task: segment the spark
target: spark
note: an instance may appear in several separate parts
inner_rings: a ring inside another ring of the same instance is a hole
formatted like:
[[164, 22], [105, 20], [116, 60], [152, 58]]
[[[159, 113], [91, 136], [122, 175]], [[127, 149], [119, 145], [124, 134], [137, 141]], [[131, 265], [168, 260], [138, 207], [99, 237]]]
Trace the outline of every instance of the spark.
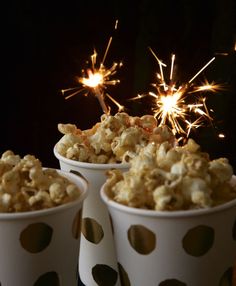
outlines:
[[[84, 95], [87, 96], [90, 92], [97, 98], [104, 113], [109, 114], [110, 112], [110, 108], [105, 102], [105, 97], [109, 98], [120, 110], [123, 108], [118, 102], [105, 92], [108, 86], [119, 84], [120, 80], [118, 79], [114, 79], [113, 77], [116, 73], [118, 68], [122, 67], [122, 62], [114, 62], [110, 68], [107, 68], [104, 64], [112, 42], [112, 35], [108, 41], [102, 60], [98, 65], [97, 60], [98, 55], [95, 49], [93, 53], [90, 57], [91, 67], [86, 69], [87, 70], [82, 70], [82, 77], [76, 77], [77, 82], [79, 85], [78, 87], [70, 88], [61, 91], [63, 95], [70, 94], [64, 97], [68, 99], [84, 91]], [[116, 20], [115, 25], [115, 31], [118, 25], [118, 20]]]
[[196, 129], [202, 126], [202, 123], [200, 118], [198, 118], [193, 122], [189, 122], [191, 121], [185, 120], [185, 121], [187, 125], [187, 132], [186, 137], [189, 137], [190, 133], [192, 130], [192, 129]]
[[163, 66], [166, 67], [166, 64], [165, 64], [160, 60], [159, 59], [151, 48], [149, 46], [149, 49], [157, 61], [159, 65], [160, 71], [160, 76], [158, 73], [157, 77], [158, 75], [158, 78], [160, 78], [162, 83], [164, 87], [165, 90], [165, 82], [163, 72], [163, 68], [162, 68]]
[[218, 137], [222, 139], [225, 138], [225, 134], [221, 133], [220, 134], [219, 132]]
[[173, 71], [175, 58], [175, 54], [172, 55], [171, 64], [170, 77], [170, 82], [172, 79], [173, 75]]
[[217, 84], [213, 83], [215, 82], [209, 83], [207, 81], [202, 84], [204, 85], [193, 87], [193, 91], [188, 92], [191, 93], [192, 93], [204, 91], [209, 91], [209, 90], [214, 92], [220, 90], [222, 90], [222, 85]]
[[215, 55], [220, 56], [230, 56], [232, 52], [232, 49], [234, 53], [236, 50], [236, 40], [233, 44], [233, 47], [229, 49], [231, 50], [229, 51], [219, 51], [214, 53]]
[[151, 48], [149, 48], [151, 52], [157, 61], [159, 66], [160, 73], [157, 73], [157, 83], [151, 85], [157, 90], [154, 92], [150, 91], [149, 93], [143, 96], [138, 95], [132, 99], [139, 99], [145, 96], [151, 96], [154, 100], [154, 105], [152, 110], [160, 125], [167, 125], [171, 128], [173, 133], [181, 140], [185, 137], [189, 137], [192, 130], [196, 129], [203, 125], [204, 120], [209, 121], [213, 120], [207, 107], [206, 102], [206, 97], [199, 95], [205, 92], [215, 92], [220, 89], [220, 85], [206, 81], [197, 87], [193, 82], [215, 59], [215, 56], [209, 61], [186, 83], [179, 85], [172, 79], [175, 78], [174, 70], [175, 56], [176, 55], [172, 54], [171, 61], [170, 73], [168, 82], [165, 81], [163, 68], [168, 66], [159, 59]]
[[118, 112], [120, 112], [124, 110], [124, 106], [118, 103], [120, 102], [117, 101], [107, 93], [106, 95], [118, 108]]
[[135, 97], [131, 97], [133, 98], [128, 99], [128, 101], [131, 101], [144, 98], [145, 97], [147, 96], [144, 94], [139, 94]]
[[216, 52], [215, 55], [224, 56], [228, 56], [230, 54], [227, 52]]
[[212, 63], [215, 59], [215, 57], [214, 57], [202, 67], [189, 81], [190, 84], [204, 69], [206, 69], [207, 66], [211, 64], [211, 61]]

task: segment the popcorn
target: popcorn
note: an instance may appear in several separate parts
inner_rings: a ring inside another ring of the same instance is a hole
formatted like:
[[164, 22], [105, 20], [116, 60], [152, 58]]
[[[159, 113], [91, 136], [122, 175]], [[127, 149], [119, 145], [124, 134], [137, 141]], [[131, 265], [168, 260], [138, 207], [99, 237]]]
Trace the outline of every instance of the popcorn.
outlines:
[[186, 145], [180, 146], [173, 146], [167, 142], [159, 144], [153, 142], [144, 147], [137, 156], [130, 161], [131, 165], [129, 171], [122, 173], [118, 170], [110, 170], [107, 172], [108, 178], [104, 187], [111, 198], [118, 202], [132, 207], [157, 210], [182, 210], [206, 208], [221, 204], [236, 198], [236, 186], [231, 183], [233, 173], [233, 169], [226, 158], [221, 158], [210, 161], [208, 154], [201, 151], [199, 146], [194, 140], [189, 139]]
[[83, 162], [96, 163], [113, 163], [128, 162], [138, 154], [142, 148], [150, 142], [156, 142], [160, 144], [165, 141], [167, 141], [174, 145], [175, 140], [174, 136], [167, 126], [157, 126], [157, 122], [154, 116], [150, 115], [145, 115], [141, 117], [134, 117], [130, 116], [125, 112], [115, 114], [114, 116], [105, 114], [101, 115], [101, 121], [96, 124], [91, 129], [82, 131], [72, 124], [58, 124], [58, 130], [64, 135], [56, 145], [56, 149], [59, 154], [69, 159]]
[[18, 155], [15, 155], [12, 151], [8, 150], [1, 155], [0, 162], [0, 212], [19, 212], [36, 210], [48, 208], [64, 204], [77, 198], [80, 196], [80, 189], [66, 178], [61, 175], [54, 169], [46, 169], [42, 168], [41, 162], [32, 155], [27, 155], [22, 158]]

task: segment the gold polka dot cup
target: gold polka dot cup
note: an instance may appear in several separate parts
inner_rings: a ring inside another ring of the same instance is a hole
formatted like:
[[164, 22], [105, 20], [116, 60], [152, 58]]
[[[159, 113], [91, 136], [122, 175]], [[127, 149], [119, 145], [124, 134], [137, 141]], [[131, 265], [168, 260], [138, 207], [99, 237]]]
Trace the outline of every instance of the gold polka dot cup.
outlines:
[[0, 270], [0, 285], [19, 286], [63, 286], [67, 285], [74, 286], [78, 286], [78, 270], [77, 266], [78, 262], [81, 218], [81, 213], [83, 202], [87, 195], [87, 185], [86, 181], [75, 175], [58, 170], [58, 173], [77, 185], [81, 191], [81, 195], [74, 201], [55, 207], [41, 210], [15, 213], [0, 213], [0, 242], [1, 248], [0, 261], [1, 265]]
[[103, 185], [101, 189], [101, 196], [103, 201], [107, 204], [113, 225], [115, 242], [121, 282], [121, 286], [141, 286], [145, 285], [152, 286], [235, 286], [232, 281], [233, 273], [233, 267], [236, 257], [236, 200], [231, 201], [222, 205], [213, 208], [197, 210], [177, 211], [158, 211], [132, 208], [118, 203], [109, 198]]
[[101, 186], [106, 182], [106, 171], [113, 168], [117, 168], [127, 172], [129, 164], [98, 164], [82, 162], [68, 159], [60, 155], [54, 147], [54, 154], [58, 159], [62, 170], [80, 174], [87, 179], [88, 183], [89, 194], [84, 203], [82, 215], [82, 223], [79, 262], [79, 273], [81, 281], [86, 285], [93, 286], [120, 286], [117, 261], [114, 243], [112, 226], [109, 214], [106, 206], [101, 199], [100, 192]]

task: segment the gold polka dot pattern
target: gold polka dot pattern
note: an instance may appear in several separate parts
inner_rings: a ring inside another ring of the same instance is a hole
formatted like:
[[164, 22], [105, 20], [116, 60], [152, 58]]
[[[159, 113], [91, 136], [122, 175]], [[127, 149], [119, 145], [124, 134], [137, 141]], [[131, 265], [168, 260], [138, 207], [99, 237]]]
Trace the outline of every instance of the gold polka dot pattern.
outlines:
[[121, 283], [122, 286], [131, 286], [131, 284], [127, 273], [123, 267], [119, 262], [118, 264], [118, 268], [120, 277]]
[[131, 225], [128, 231], [128, 239], [133, 249], [139, 253], [142, 254], [146, 255], [150, 253], [155, 249], [156, 245], [156, 238], [155, 234], [144, 226], [140, 225]]
[[206, 254], [210, 249], [213, 245], [214, 241], [214, 229], [211, 227], [204, 225], [199, 225], [189, 230], [184, 237], [182, 242], [184, 250], [190, 255], [197, 257], [199, 257]]
[[72, 235], [75, 239], [79, 239], [80, 238], [81, 226], [81, 219], [82, 211], [80, 211], [82, 210], [78, 211], [74, 218], [72, 225]]
[[116, 284], [118, 278], [118, 274], [114, 269], [107, 265], [103, 264], [96, 264], [92, 269], [92, 274], [93, 278], [97, 284], [99, 286], [112, 286]]
[[168, 279], [164, 281], [159, 284], [159, 286], [187, 286], [186, 284], [176, 279]]
[[61, 285], [59, 279], [58, 274], [55, 272], [48, 272], [40, 276], [36, 282], [35, 282], [33, 286], [59, 286]]
[[34, 223], [29, 225], [21, 232], [20, 237], [20, 242], [23, 248], [29, 252], [33, 253], [37, 253], [43, 251], [50, 244], [53, 232], [53, 229], [48, 225], [44, 223]]
[[[228, 209], [225, 213], [220, 208], [215, 212], [209, 214], [207, 209], [199, 213], [199, 215], [192, 212], [187, 213], [179, 212], [176, 216], [170, 212], [166, 213], [157, 213], [144, 210], [132, 209], [129, 211], [126, 206], [120, 207], [117, 203], [112, 205], [108, 204], [110, 213], [114, 228], [114, 235], [120, 280], [122, 286], [140, 285], [173, 286], [209, 285], [220, 286], [236, 286], [236, 265], [235, 261], [236, 239], [236, 224], [235, 213], [236, 207]], [[216, 267], [211, 268], [214, 261]], [[199, 270], [192, 272], [192, 269]]]
[[101, 241], [104, 236], [104, 233], [101, 225], [94, 219], [87, 217], [86, 217], [82, 219], [82, 228], [81, 230], [85, 238], [92, 243], [97, 244]]

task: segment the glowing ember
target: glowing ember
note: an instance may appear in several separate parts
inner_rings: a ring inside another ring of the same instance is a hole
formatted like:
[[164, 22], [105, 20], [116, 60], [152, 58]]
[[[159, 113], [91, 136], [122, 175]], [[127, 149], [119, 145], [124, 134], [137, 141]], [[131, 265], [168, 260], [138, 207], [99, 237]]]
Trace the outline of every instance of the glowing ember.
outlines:
[[[104, 98], [107, 97], [118, 107], [119, 111], [123, 110], [124, 107], [121, 105], [107, 93], [103, 91], [110, 85], [115, 85], [120, 82], [118, 79], [112, 79], [111, 77], [117, 72], [117, 68], [122, 66], [122, 62], [118, 63], [114, 62], [110, 68], [106, 68], [104, 65], [105, 60], [110, 47], [112, 41], [112, 37], [110, 37], [104, 54], [103, 59], [100, 64], [96, 68], [97, 58], [97, 54], [95, 50], [91, 57], [91, 67], [85, 71], [82, 69], [83, 77], [77, 77], [78, 82], [81, 86], [64, 90], [62, 90], [63, 95], [64, 94], [69, 92], [70, 94], [64, 98], [67, 99], [75, 95], [85, 91], [85, 95], [88, 95], [88, 93], [93, 93], [97, 98], [102, 108], [104, 113], [108, 114], [110, 112], [110, 108], [106, 104]], [[117, 20], [115, 24], [115, 28], [116, 30], [118, 21]]]
[[222, 139], [226, 137], [225, 136], [223, 133], [219, 133], [221, 134], [218, 134], [218, 137]]
[[94, 73], [90, 70], [88, 70], [88, 78], [81, 78], [80, 82], [85, 86], [92, 87], [90, 88], [95, 88], [95, 87], [103, 84], [103, 78], [102, 74], [98, 73], [99, 72], [95, 73]]
[[185, 116], [184, 101], [183, 101], [181, 92], [179, 92], [169, 93], [165, 91], [165, 95], [160, 93], [157, 95], [154, 93], [150, 92], [149, 95], [153, 96], [156, 100], [155, 101], [155, 105], [156, 105], [153, 109], [156, 118], [157, 117], [160, 121], [160, 125], [170, 123], [173, 129], [177, 131], [179, 133], [184, 131], [181, 127], [177, 118], [184, 120]]

